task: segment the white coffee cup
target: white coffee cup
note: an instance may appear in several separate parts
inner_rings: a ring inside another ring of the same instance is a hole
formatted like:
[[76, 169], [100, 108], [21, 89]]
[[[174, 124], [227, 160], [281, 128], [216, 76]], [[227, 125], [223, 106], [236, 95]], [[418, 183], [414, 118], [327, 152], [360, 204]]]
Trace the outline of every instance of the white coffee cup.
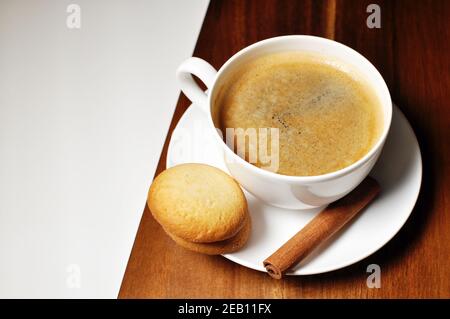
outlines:
[[[232, 176], [248, 191], [268, 204], [279, 207], [291, 209], [306, 209], [325, 205], [337, 200], [351, 191], [367, 176], [379, 157], [390, 127], [392, 114], [392, 106], [390, 94], [385, 82], [380, 74], [369, 61], [356, 51], [340, 43], [327, 39], [318, 37], [301, 35], [291, 35], [272, 38], [261, 41], [243, 49], [234, 55], [217, 71], [208, 63], [201, 59], [193, 57], [188, 59], [180, 65], [177, 71], [177, 78], [184, 94], [193, 102], [193, 106], [201, 108], [207, 115], [209, 125], [217, 143], [228, 159], [232, 157], [233, 161], [225, 161]], [[354, 68], [367, 80], [380, 100], [383, 114], [383, 130], [378, 140], [368, 153], [356, 162], [340, 170], [317, 176], [288, 176], [274, 173], [257, 167], [249, 163], [234, 153], [225, 143], [215, 128], [212, 116], [213, 101], [222, 82], [236, 67], [254, 59], [259, 56], [267, 54], [288, 51], [299, 51], [309, 53], [316, 53], [334, 58]], [[202, 80], [207, 88], [206, 93], [193, 81], [192, 74]]]

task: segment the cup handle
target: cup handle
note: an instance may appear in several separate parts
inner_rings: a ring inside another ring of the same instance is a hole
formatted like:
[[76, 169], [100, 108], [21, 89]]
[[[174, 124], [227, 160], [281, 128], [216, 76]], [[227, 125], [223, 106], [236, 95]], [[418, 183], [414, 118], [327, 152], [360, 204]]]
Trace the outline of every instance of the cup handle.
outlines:
[[211, 88], [215, 80], [217, 72], [209, 63], [199, 58], [191, 57], [183, 62], [178, 68], [176, 72], [176, 76], [180, 87], [183, 92], [189, 99], [192, 103], [198, 105], [203, 111], [207, 113], [209, 112], [208, 101], [208, 94], [202, 90], [193, 79], [192, 75], [194, 75], [200, 79], [206, 86], [209, 90]]

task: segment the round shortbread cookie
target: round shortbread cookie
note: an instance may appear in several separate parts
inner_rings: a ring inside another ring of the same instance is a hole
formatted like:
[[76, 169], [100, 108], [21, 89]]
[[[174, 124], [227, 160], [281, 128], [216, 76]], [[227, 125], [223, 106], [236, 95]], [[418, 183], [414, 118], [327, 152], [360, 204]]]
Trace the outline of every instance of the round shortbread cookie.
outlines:
[[164, 171], [155, 179], [149, 191], [148, 198], [148, 205], [154, 217], [168, 232], [186, 241], [204, 243], [222, 241], [232, 237], [238, 233], [243, 226], [247, 213], [247, 203], [241, 188], [236, 181], [224, 172], [214, 167], [208, 165], [191, 163], [178, 165]]
[[196, 243], [188, 241], [167, 232], [170, 237], [179, 245], [184, 248], [200, 253], [211, 255], [217, 255], [235, 252], [241, 248], [245, 245], [250, 235], [251, 231], [251, 223], [250, 216], [248, 216], [241, 230], [234, 236], [228, 239], [221, 241], [210, 243]]

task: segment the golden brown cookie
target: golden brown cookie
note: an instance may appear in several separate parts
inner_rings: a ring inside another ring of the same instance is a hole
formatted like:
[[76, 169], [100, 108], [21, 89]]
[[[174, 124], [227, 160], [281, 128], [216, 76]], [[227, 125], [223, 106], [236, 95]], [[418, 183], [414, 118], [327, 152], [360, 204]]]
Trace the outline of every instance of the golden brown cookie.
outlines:
[[246, 219], [242, 228], [236, 235], [228, 239], [221, 241], [210, 243], [196, 243], [188, 241], [167, 232], [170, 237], [179, 245], [184, 248], [200, 253], [211, 255], [217, 255], [235, 252], [244, 246], [248, 239], [250, 235], [251, 231], [251, 220], [249, 215]]
[[241, 188], [235, 180], [221, 170], [208, 165], [191, 163], [178, 165], [162, 172], [154, 181], [149, 191], [148, 198], [148, 205], [155, 219], [171, 234], [187, 241], [203, 243], [222, 241], [232, 237], [238, 233], [243, 226], [247, 213], [247, 203]]

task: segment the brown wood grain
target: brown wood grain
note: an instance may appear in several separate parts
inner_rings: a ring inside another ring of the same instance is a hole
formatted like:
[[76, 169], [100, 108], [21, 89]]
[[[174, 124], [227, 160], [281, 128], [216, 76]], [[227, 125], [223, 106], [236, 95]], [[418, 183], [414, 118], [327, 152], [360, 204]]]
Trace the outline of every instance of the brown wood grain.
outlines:
[[[418, 202], [405, 226], [388, 244], [376, 253], [355, 265], [334, 272], [313, 276], [290, 277], [277, 281], [264, 274], [235, 264], [219, 256], [213, 257], [192, 253], [176, 246], [153, 219], [147, 207], [144, 212], [119, 294], [120, 298], [368, 298], [422, 298], [427, 297], [450, 298], [450, 100], [450, 1], [384, 1], [320, 0], [292, 1], [284, 0], [212, 1], [207, 12], [194, 54], [208, 61], [217, 69], [233, 54], [249, 44], [270, 37], [289, 34], [311, 34], [335, 39], [359, 51], [377, 67], [385, 78], [394, 100], [409, 119], [418, 137], [423, 157], [424, 169], [423, 183]], [[156, 173], [163, 171], [170, 134], [189, 103], [185, 96], [180, 96]], [[369, 3], [377, 3], [381, 6], [382, 22], [381, 30], [366, 28], [366, 8]], [[366, 266], [373, 263], [381, 265], [381, 289], [369, 289], [366, 284]]]

